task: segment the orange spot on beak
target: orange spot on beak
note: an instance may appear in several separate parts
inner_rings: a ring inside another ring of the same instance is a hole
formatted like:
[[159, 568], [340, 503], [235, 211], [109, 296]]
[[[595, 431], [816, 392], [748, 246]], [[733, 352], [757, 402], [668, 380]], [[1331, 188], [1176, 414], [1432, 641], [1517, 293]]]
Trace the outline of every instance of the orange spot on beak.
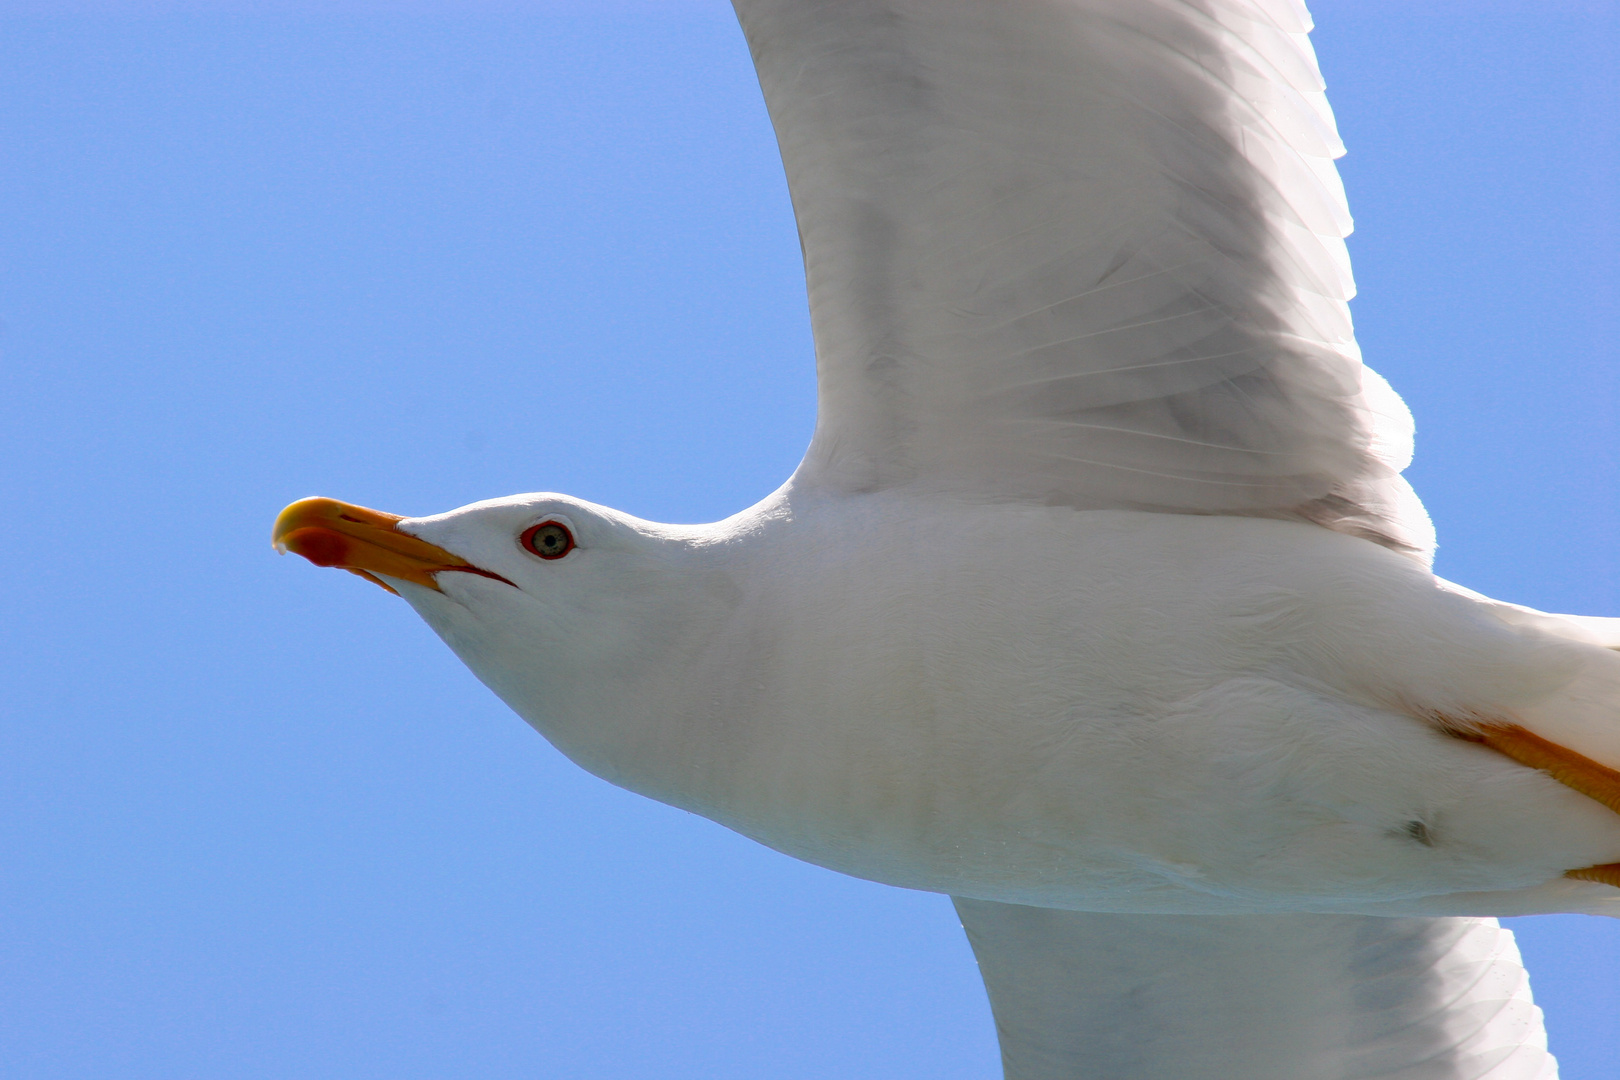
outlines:
[[283, 550], [297, 554], [322, 567], [343, 567], [350, 551], [350, 544], [344, 536], [332, 530], [318, 526], [307, 526], [295, 530], [280, 539]]

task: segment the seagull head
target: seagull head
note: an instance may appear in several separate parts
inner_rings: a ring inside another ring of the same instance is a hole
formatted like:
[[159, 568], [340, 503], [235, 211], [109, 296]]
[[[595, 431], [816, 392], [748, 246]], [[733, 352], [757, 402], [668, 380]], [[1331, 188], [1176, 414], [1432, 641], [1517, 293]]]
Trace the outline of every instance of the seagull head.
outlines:
[[646, 792], [651, 778], [626, 774], [625, 762], [647, 760], [648, 740], [658, 741], [659, 721], [676, 703], [659, 699], [659, 687], [671, 685], [715, 620], [723, 620], [737, 595], [726, 568], [724, 536], [712, 526], [672, 526], [642, 520], [586, 501], [552, 493], [533, 493], [479, 502], [438, 515], [408, 518], [326, 498], [305, 498], [283, 509], [274, 526], [273, 544], [319, 565], [349, 570], [404, 598], [487, 686], [577, 763], [613, 782]]

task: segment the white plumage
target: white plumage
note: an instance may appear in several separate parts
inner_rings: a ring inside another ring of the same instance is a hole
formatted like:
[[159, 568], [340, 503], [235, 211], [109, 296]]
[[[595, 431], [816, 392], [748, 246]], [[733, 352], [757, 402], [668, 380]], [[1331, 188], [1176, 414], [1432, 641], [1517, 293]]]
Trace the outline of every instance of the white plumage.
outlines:
[[1070, 0], [1066, 2], [746, 0], [738, 4], [782, 148], [804, 248], [820, 372], [820, 416], [805, 473], [846, 492], [903, 486], [1094, 507], [1265, 514], [1310, 520], [1427, 554], [1433, 530], [1399, 473], [1411, 458], [1411, 420], [1400, 400], [1361, 366], [1346, 305], [1354, 290], [1344, 243], [1351, 222], [1332, 160], [1342, 153], [1300, 7], [1290, 3]]
[[1432, 577], [1432, 527], [1400, 473], [1411, 455], [1411, 420], [1396, 393], [1362, 364], [1349, 323], [1348, 213], [1332, 161], [1341, 152], [1298, 4], [1288, 0], [735, 0], [782, 148], [803, 242], [819, 369], [819, 424], [799, 472], [764, 502], [713, 526], [661, 526], [557, 494], [520, 495], [408, 521], [320, 499], [293, 505], [277, 525], [283, 546], [395, 586], [486, 683], [576, 762], [618, 784], [705, 815], [791, 855], [877, 881], [953, 894], [986, 976], [1010, 1079], [1545, 1080], [1556, 1072], [1510, 936], [1486, 916], [1551, 911], [1619, 914], [1620, 726], [1617, 622], [1543, 614], [1492, 601]]
[[1490, 919], [1415, 919], [1342, 916], [1256, 916], [1180, 917], [1090, 914], [957, 900], [957, 908], [980, 960], [1000, 1031], [1007, 1076], [1033, 1080], [1069, 1080], [1080, 1077], [1240, 1077], [1246, 1080], [1551, 1080], [1558, 1075], [1513, 937]]

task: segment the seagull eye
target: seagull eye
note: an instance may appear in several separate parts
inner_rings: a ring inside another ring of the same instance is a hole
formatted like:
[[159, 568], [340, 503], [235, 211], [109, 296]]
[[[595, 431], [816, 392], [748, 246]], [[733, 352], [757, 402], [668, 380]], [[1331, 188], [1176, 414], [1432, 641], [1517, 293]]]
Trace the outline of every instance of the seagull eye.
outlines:
[[529, 528], [522, 534], [521, 543], [528, 549], [543, 559], [551, 560], [561, 558], [569, 553], [575, 546], [574, 538], [568, 528], [556, 521], [547, 521]]

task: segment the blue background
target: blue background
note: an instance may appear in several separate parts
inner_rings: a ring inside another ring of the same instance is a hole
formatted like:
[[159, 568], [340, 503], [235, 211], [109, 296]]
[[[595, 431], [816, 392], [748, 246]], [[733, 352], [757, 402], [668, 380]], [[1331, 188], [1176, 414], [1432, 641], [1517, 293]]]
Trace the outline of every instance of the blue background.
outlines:
[[[268, 525], [285, 502], [316, 492], [413, 515], [524, 489], [562, 490], [659, 520], [710, 521], [753, 503], [789, 474], [813, 425], [813, 371], [798, 249], [780, 164], [741, 36], [722, 0], [533, 5], [0, 4], [0, 465], [4, 610], [0, 713], [0, 1076], [38, 1078], [318, 1077], [985, 1078], [998, 1075], [989, 1011], [947, 901], [840, 877], [778, 856], [704, 821], [614, 790], [571, 766], [481, 688], [400, 602], [367, 583], [270, 554]], [[1441, 529], [1441, 573], [1497, 597], [1557, 610], [1617, 615], [1617, 201], [1620, 11], [1614, 3], [1321, 0], [1316, 41], [1347, 144], [1362, 346], [1417, 413], [1420, 454], [1410, 474]], [[1565, 917], [1515, 921], [1567, 1080], [1611, 1078], [1620, 1032], [1620, 923]]]

